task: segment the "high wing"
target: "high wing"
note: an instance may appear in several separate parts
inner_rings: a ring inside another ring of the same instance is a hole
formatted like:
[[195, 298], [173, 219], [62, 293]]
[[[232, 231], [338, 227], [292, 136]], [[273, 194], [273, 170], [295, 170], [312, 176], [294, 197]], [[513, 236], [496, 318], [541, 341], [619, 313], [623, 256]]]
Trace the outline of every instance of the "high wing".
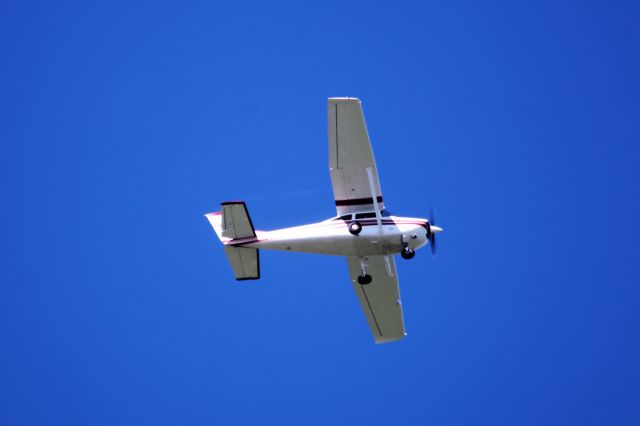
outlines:
[[374, 158], [361, 106], [360, 100], [356, 98], [328, 98], [328, 129], [330, 173], [338, 216], [356, 211], [374, 210], [370, 179], [369, 174], [374, 186], [379, 209], [383, 210], [384, 206]]
[[393, 256], [386, 256], [388, 263], [384, 256], [370, 256], [364, 258], [366, 269], [366, 273], [372, 277], [372, 282], [366, 285], [360, 285], [357, 281], [358, 276], [362, 275], [360, 257], [347, 257], [350, 275], [353, 287], [357, 295], [376, 343], [384, 343], [402, 339], [406, 335], [404, 327], [397, 275]]

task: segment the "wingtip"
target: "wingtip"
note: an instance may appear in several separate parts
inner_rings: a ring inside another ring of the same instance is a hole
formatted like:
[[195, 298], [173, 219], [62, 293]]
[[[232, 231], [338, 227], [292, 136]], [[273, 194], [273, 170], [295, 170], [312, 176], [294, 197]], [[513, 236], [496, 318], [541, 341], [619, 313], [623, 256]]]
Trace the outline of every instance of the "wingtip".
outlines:
[[402, 335], [398, 336], [399, 335], [393, 336], [374, 336], [375, 343], [378, 344], [392, 343], [393, 342], [399, 341], [405, 338], [407, 334], [403, 333]]
[[332, 97], [328, 98], [328, 103], [361, 103], [360, 99], [359, 98], [351, 97]]

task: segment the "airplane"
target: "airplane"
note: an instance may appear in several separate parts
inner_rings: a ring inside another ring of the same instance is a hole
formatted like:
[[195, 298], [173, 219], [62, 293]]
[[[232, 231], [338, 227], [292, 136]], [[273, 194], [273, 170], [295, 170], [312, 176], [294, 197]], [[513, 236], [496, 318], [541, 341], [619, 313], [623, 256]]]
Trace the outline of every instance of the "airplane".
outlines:
[[385, 208], [375, 162], [360, 101], [356, 98], [337, 97], [328, 99], [328, 121], [329, 167], [337, 215], [321, 222], [270, 231], [255, 230], [244, 201], [221, 202], [221, 211], [205, 215], [222, 243], [226, 255], [237, 280], [255, 280], [260, 278], [259, 249], [346, 256], [351, 281], [376, 344], [401, 340], [406, 335], [402, 310], [394, 255], [399, 253], [403, 259], [413, 259], [416, 250], [428, 244], [435, 254], [435, 235], [443, 230], [428, 219], [395, 216]]

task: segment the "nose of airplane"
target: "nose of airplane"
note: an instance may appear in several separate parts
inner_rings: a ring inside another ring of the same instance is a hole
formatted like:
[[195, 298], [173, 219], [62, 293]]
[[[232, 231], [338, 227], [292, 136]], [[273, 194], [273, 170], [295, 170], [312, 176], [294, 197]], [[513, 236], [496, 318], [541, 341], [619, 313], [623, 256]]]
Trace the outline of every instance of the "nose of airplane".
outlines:
[[443, 229], [437, 226], [433, 225], [431, 225], [430, 228], [431, 228], [431, 232], [435, 234], [443, 231]]

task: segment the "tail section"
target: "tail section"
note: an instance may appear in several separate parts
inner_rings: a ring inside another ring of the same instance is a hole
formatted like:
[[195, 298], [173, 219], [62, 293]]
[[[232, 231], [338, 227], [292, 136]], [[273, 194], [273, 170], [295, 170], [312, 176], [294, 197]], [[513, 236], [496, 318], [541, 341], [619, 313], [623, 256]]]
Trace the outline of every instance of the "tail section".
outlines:
[[241, 201], [233, 201], [221, 203], [221, 212], [207, 214], [206, 216], [220, 240], [225, 246], [225, 252], [233, 270], [237, 280], [260, 279], [259, 256], [259, 252], [257, 248], [243, 247], [231, 247], [228, 244], [237, 240], [255, 238], [256, 234], [247, 209], [245, 203]]

